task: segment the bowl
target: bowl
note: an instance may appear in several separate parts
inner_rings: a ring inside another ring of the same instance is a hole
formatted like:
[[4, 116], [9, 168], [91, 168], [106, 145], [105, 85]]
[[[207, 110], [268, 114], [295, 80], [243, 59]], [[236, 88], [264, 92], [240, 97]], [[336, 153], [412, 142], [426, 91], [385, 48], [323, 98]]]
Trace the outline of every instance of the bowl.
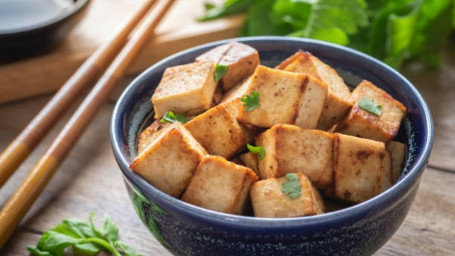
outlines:
[[262, 64], [272, 67], [300, 49], [309, 51], [336, 69], [349, 86], [353, 86], [363, 79], [367, 79], [386, 91], [406, 106], [408, 110], [397, 139], [407, 144], [409, 150], [403, 172], [397, 183], [381, 194], [365, 202], [320, 215], [292, 218], [258, 218], [220, 213], [191, 205], [165, 194], [148, 183], [142, 178], [130, 170], [128, 166], [136, 154], [136, 136], [150, 121], [153, 111], [150, 98], [159, 82], [165, 68], [172, 66], [193, 62], [196, 56], [227, 41], [214, 42], [186, 50], [171, 56], [157, 63], [138, 76], [126, 89], [118, 100], [112, 115], [110, 134], [113, 152], [123, 175], [128, 192], [138, 215], [159, 242], [174, 255], [371, 255], [387, 242], [404, 220], [414, 199], [431, 150], [433, 138], [433, 126], [431, 114], [423, 98], [409, 81], [389, 66], [367, 55], [348, 48], [316, 40], [282, 37], [248, 37], [234, 40], [250, 45], [259, 51]]
[[0, 63], [6, 63], [34, 55], [44, 53], [54, 48], [71, 30], [83, 16], [83, 14], [90, 0], [70, 0], [60, 1], [38, 0], [1, 0], [0, 5]]

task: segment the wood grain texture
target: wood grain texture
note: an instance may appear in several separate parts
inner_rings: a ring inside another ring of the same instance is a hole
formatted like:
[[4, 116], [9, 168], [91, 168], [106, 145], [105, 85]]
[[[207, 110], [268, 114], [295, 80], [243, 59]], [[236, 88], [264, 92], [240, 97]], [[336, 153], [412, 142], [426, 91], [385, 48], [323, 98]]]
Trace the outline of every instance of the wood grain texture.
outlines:
[[1, 249], [36, 199], [41, 193], [52, 177], [57, 170], [60, 164], [72, 148], [95, 115], [107, 100], [114, 87], [123, 75], [126, 69], [141, 48], [175, 1], [176, 0], [165, 0], [159, 2], [158, 6], [151, 12], [147, 14], [143, 21], [133, 34], [130, 39], [97, 83], [74, 113], [43, 156], [39, 160], [13, 195], [3, 207], [0, 213], [0, 247]]
[[438, 168], [442, 168], [455, 171], [455, 93], [455, 34], [441, 55], [442, 59], [442, 64], [441, 68], [432, 70], [424, 69], [417, 65], [407, 65], [403, 72], [406, 77], [415, 85], [422, 95], [430, 108], [433, 118], [435, 130], [434, 139], [434, 145], [432, 153], [429, 160], [429, 165]]
[[[53, 53], [26, 60], [0, 66], [0, 103], [32, 96], [45, 94], [54, 91], [62, 85], [97, 47], [110, 37], [116, 27], [122, 22], [139, 1], [119, 0], [93, 0], [86, 15], [70, 34], [66, 40]], [[243, 21], [242, 16], [237, 16], [225, 19], [202, 23], [196, 22], [195, 18], [203, 14], [203, 0], [179, 0], [157, 29], [154, 39], [148, 42], [137, 58], [129, 67], [127, 74], [137, 73], [159, 60], [180, 50], [207, 42], [236, 36]]]

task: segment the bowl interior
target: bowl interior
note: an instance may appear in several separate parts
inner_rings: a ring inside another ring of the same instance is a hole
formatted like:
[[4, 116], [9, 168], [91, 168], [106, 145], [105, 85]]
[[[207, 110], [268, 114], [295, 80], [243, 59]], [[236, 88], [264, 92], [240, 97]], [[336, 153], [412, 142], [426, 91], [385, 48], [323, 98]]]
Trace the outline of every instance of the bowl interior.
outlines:
[[[375, 204], [385, 204], [393, 197], [417, 181], [420, 176], [427, 161], [431, 149], [433, 132], [432, 121], [429, 110], [424, 100], [414, 87], [402, 76], [391, 68], [371, 57], [351, 49], [332, 44], [314, 40], [279, 37], [252, 37], [234, 39], [256, 48], [259, 52], [262, 65], [273, 67], [294, 53], [299, 50], [309, 51], [337, 70], [349, 86], [354, 87], [363, 79], [369, 80], [401, 102], [407, 107], [408, 113], [401, 126], [397, 140], [406, 143], [409, 149], [407, 159], [403, 173], [398, 182], [390, 189], [378, 196], [365, 202], [333, 212], [347, 216], [357, 211], [365, 210]], [[190, 205], [162, 193], [146, 182], [138, 175], [129, 170], [128, 166], [136, 154], [136, 138], [139, 132], [152, 120], [153, 108], [150, 99], [161, 78], [162, 74], [167, 67], [189, 63], [194, 61], [195, 57], [212, 48], [227, 41], [227, 40], [201, 46], [184, 51], [165, 59], [151, 67], [140, 75], [125, 91], [118, 101], [113, 116], [111, 127], [111, 136], [114, 153], [121, 168], [126, 178], [146, 194], [164, 203], [169, 202], [176, 207], [181, 207], [193, 210], [201, 214], [207, 214], [215, 218], [238, 218], [254, 224], [257, 218], [230, 215], [214, 212]], [[312, 219], [316, 221], [333, 218], [333, 213], [327, 213], [322, 215], [305, 217], [308, 221]]]

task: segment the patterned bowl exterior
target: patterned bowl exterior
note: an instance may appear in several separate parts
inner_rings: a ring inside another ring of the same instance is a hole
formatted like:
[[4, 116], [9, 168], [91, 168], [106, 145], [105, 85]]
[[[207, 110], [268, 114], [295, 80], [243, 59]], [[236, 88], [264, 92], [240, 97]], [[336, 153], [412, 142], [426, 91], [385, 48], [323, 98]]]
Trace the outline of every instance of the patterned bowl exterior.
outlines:
[[402, 124], [398, 138], [410, 147], [405, 168], [399, 180], [394, 186], [383, 193], [365, 202], [339, 210], [316, 216], [277, 219], [230, 215], [203, 209], [186, 203], [167, 195], [155, 188], [129, 169], [128, 165], [136, 153], [136, 137], [145, 121], [150, 118], [153, 108], [149, 100], [160, 79], [165, 68], [192, 62], [196, 56], [227, 41], [220, 41], [189, 49], [169, 57], [147, 69], [130, 84], [118, 101], [112, 116], [111, 127], [111, 141], [114, 154], [123, 175], [128, 192], [138, 215], [157, 240], [174, 255], [357, 255], [371, 255], [387, 242], [404, 220], [415, 197], [421, 177], [431, 150], [433, 139], [433, 125], [430, 112], [424, 100], [412, 84], [396, 71], [374, 58], [348, 48], [315, 40], [281, 37], [251, 37], [234, 39], [258, 49], [261, 59], [261, 64], [272, 67], [300, 49], [311, 52], [336, 69], [349, 86], [353, 86], [363, 79], [367, 79], [382, 88], [404, 104], [408, 110], [408, 114]]

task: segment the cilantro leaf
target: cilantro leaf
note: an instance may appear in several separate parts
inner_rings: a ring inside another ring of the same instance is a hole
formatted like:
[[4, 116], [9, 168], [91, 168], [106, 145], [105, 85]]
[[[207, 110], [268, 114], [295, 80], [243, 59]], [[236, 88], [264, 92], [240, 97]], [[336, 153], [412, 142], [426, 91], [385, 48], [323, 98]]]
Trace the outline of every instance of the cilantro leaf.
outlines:
[[265, 156], [266, 152], [264, 148], [259, 146], [253, 146], [249, 144], [247, 144], [247, 147], [250, 152], [257, 155], [258, 159], [258, 160], [262, 160]]
[[295, 173], [287, 173], [285, 177], [287, 178], [287, 182], [286, 180], [282, 185], [282, 192], [289, 197], [289, 198], [294, 199], [300, 196], [301, 194], [301, 188], [298, 175]]
[[226, 74], [228, 70], [228, 66], [224, 65], [216, 64], [216, 66], [214, 76], [215, 81], [217, 82]]
[[360, 107], [368, 112], [373, 114], [377, 116], [381, 115], [382, 111], [382, 106], [380, 105], [376, 105], [373, 100], [367, 97], [363, 97], [363, 99], [359, 101], [358, 102], [359, 107]]
[[174, 112], [170, 111], [168, 111], [160, 120], [160, 122], [164, 123], [165, 122], [173, 123], [173, 122], [177, 121], [183, 124], [189, 121], [189, 119], [182, 114], [180, 113], [174, 114]]
[[260, 105], [259, 100], [259, 93], [254, 91], [253, 91], [249, 94], [251, 95], [246, 95], [246, 96], [241, 98], [241, 102], [243, 102], [244, 110], [246, 111], [250, 111], [256, 108]]
[[218, 7], [211, 3], [207, 4], [207, 3], [203, 4], [205, 5], [205, 10], [206, 10], [205, 14], [197, 19], [199, 21], [206, 21], [238, 13], [245, 11], [256, 1], [254, 0], [226, 0], [222, 5]]
[[128, 246], [118, 241], [118, 230], [116, 226], [108, 216], [107, 217], [103, 228], [101, 229], [95, 226], [93, 222], [93, 214], [91, 214], [89, 223], [74, 219], [65, 219], [59, 224], [48, 231], [44, 232], [36, 246], [28, 246], [27, 248], [33, 255], [42, 256], [62, 256], [66, 248], [72, 247], [78, 252], [88, 255], [95, 255], [102, 251], [108, 252], [115, 256], [121, 256], [122, 254], [126, 256], [137, 256], [138, 254]]
[[347, 0], [343, 1], [335, 0], [226, 0], [218, 7], [209, 6], [201, 21], [217, 18], [244, 11], [247, 15], [241, 30], [241, 36], [272, 35], [286, 35], [300, 37], [314, 38], [352, 47], [362, 51], [384, 61], [391, 66], [398, 68], [407, 60], [417, 59], [423, 62], [429, 67], [439, 67], [441, 51], [448, 40], [449, 33], [455, 29], [455, 0]]

